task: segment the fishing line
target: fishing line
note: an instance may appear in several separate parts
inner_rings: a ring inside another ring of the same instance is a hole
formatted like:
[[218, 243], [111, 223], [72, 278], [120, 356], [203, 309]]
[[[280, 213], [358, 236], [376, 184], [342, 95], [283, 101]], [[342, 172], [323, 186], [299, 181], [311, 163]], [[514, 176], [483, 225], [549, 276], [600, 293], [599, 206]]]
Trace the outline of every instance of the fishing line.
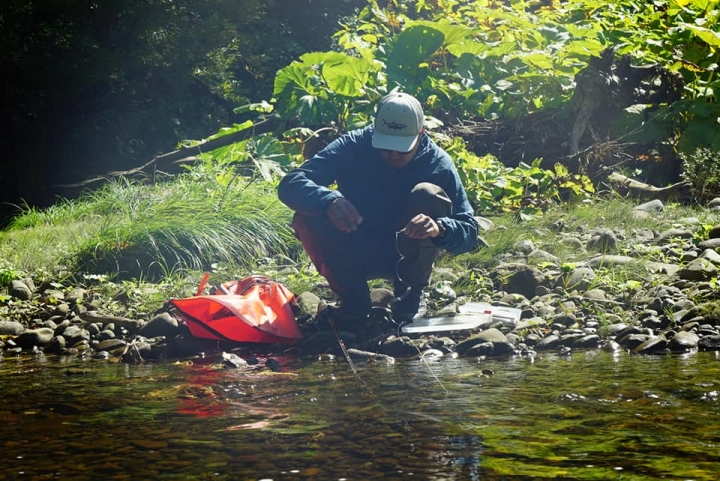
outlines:
[[[396, 277], [398, 281], [407, 286], [405, 290], [402, 294], [391, 299], [390, 304], [391, 307], [404, 299], [409, 295], [412, 289], [411, 285], [403, 280], [399, 274], [399, 268], [401, 261], [405, 258], [399, 247], [399, 237], [402, 233], [402, 230], [396, 232], [396, 250], [399, 256], [400, 256], [396, 264]], [[444, 386], [438, 377], [432, 369], [420, 350], [414, 342], [413, 345], [416, 349], [426, 367], [440, 387], [442, 388], [446, 395], [450, 393]], [[401, 326], [398, 324], [397, 335], [399, 338]]]
[[399, 267], [401, 262], [405, 258], [399, 247], [399, 238], [403, 230], [395, 232], [396, 238], [395, 247], [399, 257], [398, 261], [396, 263], [396, 279], [401, 283], [405, 285], [406, 287], [405, 291], [401, 294], [395, 297], [390, 300], [390, 307], [394, 306], [395, 304], [404, 300], [410, 293], [412, 289], [409, 283], [405, 282], [401, 277], [399, 273]]
[[350, 366], [353, 373], [358, 380], [362, 383], [364, 387], [369, 389], [367, 383], [360, 377], [357, 369], [348, 352], [344, 343], [340, 337], [335, 327], [334, 321], [330, 319], [329, 323], [331, 327], [341, 349], [347, 361]]

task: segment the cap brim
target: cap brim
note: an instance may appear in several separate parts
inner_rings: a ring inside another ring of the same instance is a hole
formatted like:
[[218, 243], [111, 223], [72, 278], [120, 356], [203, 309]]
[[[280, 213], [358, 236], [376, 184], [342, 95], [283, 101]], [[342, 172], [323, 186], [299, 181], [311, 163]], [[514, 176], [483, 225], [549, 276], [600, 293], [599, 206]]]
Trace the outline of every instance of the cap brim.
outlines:
[[409, 137], [403, 136], [384, 134], [375, 130], [372, 139], [372, 146], [377, 149], [390, 150], [400, 152], [409, 152], [414, 148], [419, 137], [419, 135]]

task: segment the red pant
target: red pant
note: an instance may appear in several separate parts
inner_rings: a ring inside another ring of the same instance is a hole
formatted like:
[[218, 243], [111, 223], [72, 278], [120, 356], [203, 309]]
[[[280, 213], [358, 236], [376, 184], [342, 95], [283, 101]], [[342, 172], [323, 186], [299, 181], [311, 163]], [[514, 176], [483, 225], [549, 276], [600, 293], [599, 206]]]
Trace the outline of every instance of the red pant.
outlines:
[[434, 218], [449, 216], [451, 212], [451, 201], [443, 189], [432, 183], [419, 183], [410, 193], [406, 205], [399, 209], [400, 213], [395, 220], [395, 231], [382, 232], [361, 226], [355, 232], [345, 233], [337, 229], [327, 217], [309, 217], [296, 212], [292, 225], [297, 236], [317, 269], [327, 280], [332, 290], [346, 303], [369, 303], [367, 279], [384, 278], [408, 285], [418, 293], [428, 283], [434, 262], [440, 252], [430, 238], [421, 240], [411, 239], [402, 234], [397, 234], [415, 215], [422, 213]]

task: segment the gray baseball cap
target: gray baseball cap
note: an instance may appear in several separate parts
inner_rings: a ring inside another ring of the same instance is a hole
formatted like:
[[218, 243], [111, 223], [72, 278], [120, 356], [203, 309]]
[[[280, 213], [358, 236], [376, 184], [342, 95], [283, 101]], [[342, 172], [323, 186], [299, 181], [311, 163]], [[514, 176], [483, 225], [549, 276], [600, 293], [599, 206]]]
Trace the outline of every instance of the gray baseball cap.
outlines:
[[398, 92], [394, 92], [382, 98], [377, 107], [372, 144], [373, 148], [403, 152], [408, 152], [415, 147], [423, 127], [424, 115], [422, 107], [418, 100], [409, 94]]

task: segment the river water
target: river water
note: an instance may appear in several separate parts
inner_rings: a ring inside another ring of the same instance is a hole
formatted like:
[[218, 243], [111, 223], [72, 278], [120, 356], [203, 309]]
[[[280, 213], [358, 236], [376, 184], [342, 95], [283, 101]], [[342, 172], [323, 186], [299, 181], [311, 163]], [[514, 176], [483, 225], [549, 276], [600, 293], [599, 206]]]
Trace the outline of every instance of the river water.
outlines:
[[343, 358], [330, 361], [277, 358], [281, 371], [218, 369], [211, 362], [126, 364], [90, 359], [34, 356], [3, 359], [0, 363], [0, 443], [2, 447], [1, 480], [409, 480], [613, 480], [718, 480], [720, 475], [720, 355], [713, 353], [648, 357], [594, 350], [563, 356], [552, 354], [496, 360], [456, 359], [355, 362], [356, 373]]

